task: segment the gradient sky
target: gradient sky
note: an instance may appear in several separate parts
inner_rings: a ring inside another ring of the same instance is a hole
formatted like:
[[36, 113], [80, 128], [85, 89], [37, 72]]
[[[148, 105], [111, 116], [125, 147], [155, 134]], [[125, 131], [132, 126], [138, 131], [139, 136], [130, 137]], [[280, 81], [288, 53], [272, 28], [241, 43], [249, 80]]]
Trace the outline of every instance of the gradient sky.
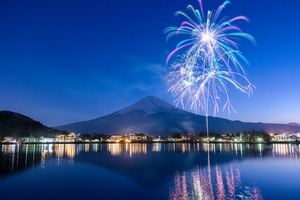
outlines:
[[[80, 0], [55, 0], [51, 1], [37, 0], [33, 1], [1, 0], [0, 5], [0, 67], [1, 71], [0, 86], [0, 110], [9, 110], [26, 115], [49, 126], [53, 126], [93, 119], [116, 111], [130, 105], [147, 96], [155, 95], [172, 104], [171, 94], [167, 92], [165, 77], [170, 70], [164, 63], [168, 54], [181, 39], [175, 36], [166, 43], [163, 31], [167, 26], [178, 26], [185, 18], [172, 16], [176, 11], [185, 9], [188, 4], [192, 4], [195, 8], [199, 8], [197, 0], [154, 0], [150, 1], [132, 0]], [[238, 114], [219, 111], [216, 116], [245, 122], [300, 123], [300, 24], [300, 0], [231, 0], [231, 4], [227, 5], [220, 15], [232, 18], [241, 14], [250, 18], [250, 24], [243, 21], [235, 23], [244, 31], [254, 36], [257, 41], [257, 47], [245, 39], [238, 40], [240, 50], [250, 63], [251, 67], [245, 66], [249, 80], [257, 87], [250, 98], [234, 88], [230, 88], [231, 101]], [[203, 0], [204, 11], [215, 10], [225, 0]]]

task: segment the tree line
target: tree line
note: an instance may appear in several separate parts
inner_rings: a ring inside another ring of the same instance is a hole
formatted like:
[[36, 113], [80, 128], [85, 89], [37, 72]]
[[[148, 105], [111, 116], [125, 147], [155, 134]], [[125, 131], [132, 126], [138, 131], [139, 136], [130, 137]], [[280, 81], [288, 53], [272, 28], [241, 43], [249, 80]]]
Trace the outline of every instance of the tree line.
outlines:
[[58, 134], [69, 134], [65, 131], [59, 131], [61, 130], [51, 128], [44, 125], [38, 121], [36, 121], [24, 115], [23, 115], [9, 111], [1, 111], [0, 114], [0, 141], [2, 141], [6, 136], [13, 137], [28, 137], [32, 135], [34, 137], [42, 137], [40, 136], [49, 137], [54, 137]]

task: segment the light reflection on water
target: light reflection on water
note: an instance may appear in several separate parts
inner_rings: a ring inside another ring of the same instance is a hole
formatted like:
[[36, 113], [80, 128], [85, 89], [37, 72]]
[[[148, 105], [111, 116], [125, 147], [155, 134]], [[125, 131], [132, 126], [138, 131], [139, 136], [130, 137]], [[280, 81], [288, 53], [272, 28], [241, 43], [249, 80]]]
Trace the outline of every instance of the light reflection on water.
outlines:
[[[57, 166], [66, 165], [73, 166], [81, 159], [87, 159], [95, 164], [104, 163], [101, 167], [114, 168], [113, 170], [133, 177], [133, 179], [139, 181], [140, 179], [136, 177], [135, 170], [130, 169], [136, 167], [144, 168], [153, 173], [159, 174], [153, 178], [155, 182], [166, 169], [163, 169], [167, 162], [170, 176], [166, 176], [169, 183], [168, 188], [167, 195], [169, 199], [255, 199], [259, 200], [264, 198], [264, 191], [259, 187], [254, 178], [251, 182], [243, 183], [241, 177], [246, 175], [241, 172], [239, 162], [232, 162], [243, 160], [247, 158], [255, 159], [267, 157], [271, 159], [287, 158], [297, 162], [300, 146], [296, 144], [274, 144], [270, 145], [256, 144], [226, 144], [174, 143], [165, 144], [161, 143], [148, 144], [142, 143], [128, 143], [124, 144], [27, 144], [19, 145], [15, 144], [5, 145], [1, 145], [0, 160], [0, 178], [6, 175], [16, 174], [21, 171], [28, 168], [39, 166], [43, 169], [47, 171], [47, 163], [51, 161]], [[170, 161], [166, 161], [162, 166], [156, 166], [157, 156], [164, 156], [160, 162], [170, 158]], [[145, 163], [146, 161], [140, 159], [141, 157], [149, 159], [151, 164]], [[97, 155], [106, 156], [98, 159], [92, 155]], [[142, 182], [146, 188], [150, 184]], [[183, 158], [182, 162], [174, 163]], [[148, 166], [153, 164], [152, 168], [148, 169]], [[187, 155], [180, 157], [175, 157], [179, 155]]]
[[[253, 187], [245, 186], [245, 189], [241, 185], [241, 180], [239, 167], [231, 164], [229, 167], [225, 165], [221, 166], [217, 164], [213, 167], [210, 166], [210, 151], [215, 153], [216, 149], [216, 145], [214, 144], [212, 145], [204, 145], [204, 151], [208, 153], [208, 166], [204, 168], [197, 166], [195, 169], [183, 171], [180, 175], [178, 171], [174, 177], [174, 186], [169, 188], [169, 199], [175, 200], [180, 199], [216, 199], [220, 200], [227, 199], [249, 199], [258, 200], [263, 199], [261, 192], [259, 188], [255, 187], [255, 182]], [[231, 150], [232, 145], [228, 146], [227, 144], [227, 151], [229, 150], [237, 152], [239, 147], [235, 144]], [[261, 147], [259, 144], [259, 151], [261, 156]], [[220, 149], [222, 153], [222, 145], [220, 145]], [[183, 152], [186, 150], [183, 148]]]
[[254, 182], [250, 187], [248, 186], [242, 187], [240, 172], [238, 166], [230, 165], [229, 167], [216, 165], [215, 167], [202, 168], [198, 167], [196, 169], [182, 172], [181, 174], [177, 173], [174, 177], [174, 187], [169, 187], [170, 193], [169, 199], [215, 199], [219, 200], [228, 199], [249, 199], [258, 200], [263, 199], [260, 189], [256, 187]]
[[147, 154], [147, 152], [179, 152], [183, 153], [196, 152], [209, 152], [213, 154], [220, 153], [233, 153], [240, 156], [242, 158], [249, 155], [262, 157], [272, 155], [273, 158], [278, 157], [289, 157], [297, 160], [299, 152], [300, 145], [292, 144], [273, 144], [268, 146], [261, 144], [252, 145], [248, 144], [210, 144], [202, 143], [204, 144], [178, 143], [167, 144], [155, 143], [150, 145], [143, 143], [129, 143], [125, 144], [30, 144], [16, 145], [18, 144], [1, 145], [1, 168], [12, 172], [18, 169], [19, 165], [22, 165], [22, 167], [33, 166], [40, 162], [42, 166], [46, 160], [56, 158], [58, 165], [61, 160], [67, 159], [71, 165], [75, 156], [82, 152], [88, 153], [92, 152], [97, 153], [108, 152], [113, 156], [127, 156], [131, 157], [137, 154]]

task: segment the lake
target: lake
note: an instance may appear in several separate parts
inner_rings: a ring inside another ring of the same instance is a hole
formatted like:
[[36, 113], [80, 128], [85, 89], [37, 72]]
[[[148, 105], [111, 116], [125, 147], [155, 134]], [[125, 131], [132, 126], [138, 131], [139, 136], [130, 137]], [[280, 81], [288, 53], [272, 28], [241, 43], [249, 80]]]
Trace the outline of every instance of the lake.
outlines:
[[252, 199], [300, 199], [300, 164], [298, 160], [300, 145], [296, 144], [214, 144], [166, 143], [162, 144], [158, 143], [153, 144], [131, 143], [127, 144], [46, 144], [0, 145], [0, 191], [1, 199], [144, 199]]

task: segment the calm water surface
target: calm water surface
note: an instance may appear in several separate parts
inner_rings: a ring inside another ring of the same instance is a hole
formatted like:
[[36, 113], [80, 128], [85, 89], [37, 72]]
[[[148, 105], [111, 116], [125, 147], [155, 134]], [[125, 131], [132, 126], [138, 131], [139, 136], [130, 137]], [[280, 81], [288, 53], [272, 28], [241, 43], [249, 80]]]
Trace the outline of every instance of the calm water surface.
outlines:
[[28, 144], [26, 145], [0, 145], [0, 191], [1, 199], [144, 199], [252, 199], [300, 199], [300, 160], [298, 160], [300, 145], [288, 144], [256, 145], [238, 144], [181, 144], [51, 144]]

